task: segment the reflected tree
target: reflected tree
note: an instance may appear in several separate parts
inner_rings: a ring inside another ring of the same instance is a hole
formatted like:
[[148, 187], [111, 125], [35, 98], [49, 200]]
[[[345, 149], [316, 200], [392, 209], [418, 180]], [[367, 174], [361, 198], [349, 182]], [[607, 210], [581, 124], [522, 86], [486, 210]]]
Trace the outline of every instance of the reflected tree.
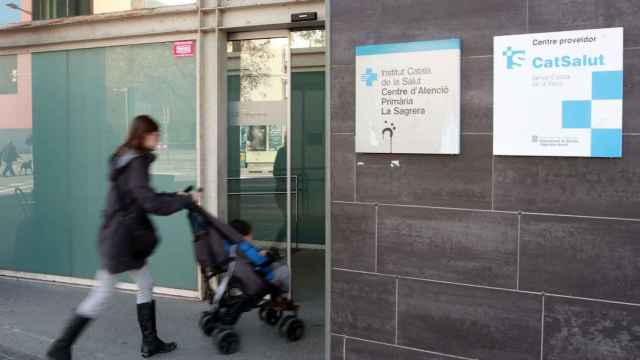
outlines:
[[[270, 75], [269, 66], [272, 61], [276, 56], [270, 39], [261, 40], [245, 41], [241, 42], [240, 94], [240, 100], [244, 102], [253, 100], [255, 90], [266, 88], [263, 85], [267, 82]], [[261, 97], [268, 97], [263, 90], [259, 95]]]
[[305, 31], [298, 31], [292, 33], [292, 48], [310, 48], [325, 47], [325, 30], [307, 30]]

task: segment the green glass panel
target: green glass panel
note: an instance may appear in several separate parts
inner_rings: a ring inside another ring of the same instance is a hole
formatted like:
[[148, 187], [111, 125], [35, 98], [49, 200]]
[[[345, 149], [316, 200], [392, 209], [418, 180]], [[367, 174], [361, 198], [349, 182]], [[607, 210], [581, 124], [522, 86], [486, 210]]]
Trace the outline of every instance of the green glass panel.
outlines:
[[[24, 217], [20, 209], [18, 198], [14, 191], [14, 183], [16, 182], [14, 178], [0, 177], [0, 234], [2, 234], [2, 239], [0, 239], [0, 268], [13, 269], [15, 261], [15, 249], [18, 226], [22, 224]], [[8, 55], [6, 56], [0, 56], [0, 95], [17, 95], [17, 55]], [[0, 159], [2, 158], [1, 153], [9, 143], [9, 141], [14, 141], [24, 135], [24, 131], [17, 129], [13, 129], [0, 125]], [[14, 119], [0, 119], [0, 124], [7, 123], [15, 123]], [[0, 175], [5, 171], [6, 165], [0, 161]]]
[[[135, 114], [146, 113], [155, 118], [162, 127], [161, 148], [157, 152], [158, 158], [152, 169], [152, 182], [159, 191], [175, 192], [197, 182], [196, 136], [196, 70], [195, 57], [174, 58], [172, 54], [171, 44], [165, 44], [109, 48], [107, 66], [109, 70], [107, 82], [109, 96], [115, 108], [113, 114], [130, 113], [121, 117], [124, 121]], [[154, 221], [159, 231], [162, 242], [157, 252], [151, 259], [151, 266], [157, 285], [175, 288], [194, 289], [198, 286], [191, 242], [192, 237], [184, 212], [168, 217], [155, 217]], [[121, 125], [122, 135], [127, 127], [126, 123]]]
[[[195, 57], [178, 58], [172, 57], [171, 44], [153, 44], [155, 45], [132, 46], [109, 49], [107, 68], [110, 69], [108, 79], [108, 91], [116, 109], [118, 101], [123, 113], [130, 113], [121, 118], [126, 120], [134, 114], [146, 113], [154, 117], [162, 126], [161, 149], [157, 151], [158, 158], [152, 169], [152, 181], [158, 190], [173, 192], [195, 184], [197, 177], [196, 148], [196, 82]], [[176, 288], [192, 289], [197, 288], [190, 233], [184, 212], [170, 217], [154, 218], [163, 243], [151, 260], [152, 269], [158, 285]], [[121, 125], [122, 134], [127, 127], [127, 123]]]
[[68, 149], [69, 167], [67, 177], [70, 189], [69, 200], [71, 253], [73, 277], [92, 277], [95, 272], [98, 261], [96, 242], [101, 219], [101, 212], [104, 207], [104, 193], [107, 186], [107, 175], [106, 160], [110, 151], [104, 142], [115, 138], [115, 134], [105, 131], [109, 115], [106, 110], [106, 76], [105, 65], [107, 49], [100, 48], [69, 52], [68, 92], [69, 106]]
[[68, 176], [70, 165], [68, 153], [69, 133], [68, 80], [67, 76], [68, 66], [68, 54], [64, 52], [52, 52], [32, 55], [33, 129], [33, 157], [35, 166], [33, 192], [32, 225], [24, 230], [17, 242], [17, 249], [15, 257], [16, 269], [22, 271], [70, 276], [72, 274], [70, 229], [71, 223], [70, 190]]
[[[232, 178], [240, 177], [241, 169], [245, 167], [246, 145], [246, 134], [241, 134], [241, 132], [241, 127], [233, 124], [229, 124], [228, 129], [228, 134], [227, 145], [229, 150], [227, 154], [228, 162], [228, 176]], [[228, 75], [227, 79], [228, 103], [240, 101], [240, 75]], [[232, 107], [228, 105], [228, 119], [232, 119]], [[237, 201], [233, 198], [230, 198], [230, 201]], [[242, 129], [244, 132], [247, 129]]]
[[[325, 95], [324, 72], [292, 72], [291, 120], [292, 124], [292, 197], [291, 211], [292, 217], [292, 240], [299, 243], [312, 244], [324, 244], [325, 234], [325, 144], [324, 135]], [[244, 166], [242, 159], [245, 153], [242, 141], [246, 136], [243, 131], [249, 131], [249, 126], [235, 126], [231, 124], [228, 131], [228, 174], [231, 179], [227, 182], [229, 195], [228, 202], [229, 217], [248, 219], [254, 224], [255, 239], [284, 241], [286, 234], [283, 228], [285, 222], [286, 200], [286, 180], [279, 178], [268, 178], [238, 179]], [[238, 101], [240, 97], [240, 81], [238, 75], [228, 75], [229, 102]], [[273, 176], [286, 176], [286, 156], [276, 157]], [[282, 155], [286, 154], [283, 141], [279, 144], [270, 138], [283, 134], [281, 128], [271, 130], [272, 126], [268, 126], [270, 141], [281, 150]]]
[[298, 209], [297, 226], [295, 237], [300, 243], [313, 244], [324, 244], [325, 238], [325, 112], [325, 72], [294, 72], [292, 76], [292, 98], [291, 105], [292, 127], [292, 176], [297, 176], [299, 199], [297, 203]]
[[[0, 224], [11, 239], [0, 242], [0, 267], [32, 272], [92, 278], [99, 265], [96, 245], [107, 188], [108, 158], [124, 138], [131, 119], [138, 114], [149, 114], [160, 123], [162, 130], [161, 145], [157, 151], [158, 158], [152, 169], [152, 181], [157, 190], [173, 192], [196, 183], [196, 81], [195, 58], [177, 58], [172, 56], [172, 43], [161, 43], [34, 54], [32, 58], [33, 90], [33, 162], [34, 166], [33, 193], [15, 194], [0, 181]], [[184, 212], [170, 217], [153, 217], [163, 243], [150, 261], [157, 285], [185, 289], [197, 289], [197, 280], [191, 242], [191, 235]], [[21, 156], [26, 160], [31, 158], [30, 148], [22, 145]], [[8, 141], [8, 130], [0, 129], [0, 141]], [[23, 139], [30, 133], [29, 129], [19, 134]]]

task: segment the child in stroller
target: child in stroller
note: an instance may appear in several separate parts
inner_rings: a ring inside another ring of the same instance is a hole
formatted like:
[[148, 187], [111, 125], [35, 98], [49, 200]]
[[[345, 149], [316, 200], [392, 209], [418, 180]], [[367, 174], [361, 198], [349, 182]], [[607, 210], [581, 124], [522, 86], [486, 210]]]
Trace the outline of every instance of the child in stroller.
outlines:
[[[212, 337], [221, 354], [232, 354], [238, 350], [240, 342], [239, 335], [232, 329], [243, 313], [259, 308], [259, 319], [272, 326], [278, 325], [280, 335], [291, 341], [299, 341], [304, 335], [304, 322], [298, 318], [298, 306], [284, 295], [288, 290], [288, 270], [285, 277], [282, 273], [282, 265], [278, 265], [276, 254], [261, 253], [250, 243], [251, 231], [244, 231], [246, 238], [233, 227], [212, 216], [195, 204], [189, 211], [189, 220], [194, 236], [194, 248], [196, 259], [201, 269], [206, 286], [206, 297], [212, 307], [201, 315], [199, 325], [204, 334]], [[257, 264], [251, 261], [254, 251], [261, 257], [256, 260], [266, 260]], [[213, 290], [210, 285], [210, 280], [218, 276], [218, 286]], [[242, 231], [241, 225], [249, 225], [243, 222], [235, 222], [236, 227]]]
[[[274, 287], [271, 295], [275, 297], [280, 307], [288, 307], [288, 300], [285, 294], [289, 291], [289, 272], [288, 267], [280, 262], [280, 256], [278, 248], [273, 247], [267, 251], [258, 249], [252, 244], [253, 238], [252, 226], [244, 220], [237, 219], [229, 223], [237, 232], [243, 236], [244, 240], [238, 244], [238, 250], [255, 266], [255, 270], [261, 277], [269, 282]], [[226, 250], [231, 245], [227, 241]]]

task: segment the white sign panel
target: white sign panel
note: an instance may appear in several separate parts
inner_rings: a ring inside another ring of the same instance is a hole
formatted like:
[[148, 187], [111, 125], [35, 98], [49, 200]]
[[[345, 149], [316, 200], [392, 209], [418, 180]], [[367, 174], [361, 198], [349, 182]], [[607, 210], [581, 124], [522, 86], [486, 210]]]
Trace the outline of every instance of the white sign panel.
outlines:
[[362, 153], [413, 153], [436, 154], [460, 154], [460, 39], [359, 46], [356, 48], [356, 151]]
[[568, 156], [585, 157], [622, 157], [623, 67], [623, 28], [617, 28], [589, 30], [504, 36], [494, 37], [494, 89], [493, 146], [495, 155]]

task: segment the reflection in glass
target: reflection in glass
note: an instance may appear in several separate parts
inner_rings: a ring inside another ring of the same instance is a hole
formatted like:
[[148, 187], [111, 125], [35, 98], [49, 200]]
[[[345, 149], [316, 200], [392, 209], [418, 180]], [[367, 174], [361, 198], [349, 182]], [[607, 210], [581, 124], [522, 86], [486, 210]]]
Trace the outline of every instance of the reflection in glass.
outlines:
[[[281, 107], [286, 96], [287, 66], [286, 60], [288, 44], [288, 39], [284, 38], [277, 38], [275, 39], [245, 40], [241, 42], [240, 63], [240, 99], [242, 103], [262, 101], [279, 101]], [[275, 121], [283, 121], [281, 118]]]
[[[289, 38], [273, 38], [236, 41], [228, 42], [229, 127], [229, 217], [248, 219], [254, 224], [255, 240], [281, 243], [286, 240], [286, 170], [278, 176], [274, 176], [274, 167], [278, 153], [284, 151], [286, 132], [288, 100], [287, 96], [289, 62], [288, 58]], [[296, 195], [292, 194], [292, 203]], [[295, 205], [291, 208], [295, 211]]]
[[0, 27], [2, 26], [9, 25], [25, 21], [31, 21], [32, 15], [31, 0], [0, 0]]
[[[91, 278], [98, 265], [96, 241], [107, 188], [107, 159], [124, 138], [131, 118], [138, 114], [147, 113], [162, 125], [162, 142], [157, 151], [158, 158], [152, 169], [154, 187], [162, 191], [175, 191], [196, 183], [196, 82], [195, 57], [173, 57], [171, 43], [152, 44], [53, 52], [0, 57], [0, 148], [4, 155], [0, 171], [0, 193], [0, 269]], [[164, 241], [152, 263], [159, 285], [193, 290], [196, 286], [195, 271], [172, 271], [166, 264], [176, 265], [184, 269], [193, 269], [191, 250], [186, 241], [191, 237], [184, 217], [176, 216], [155, 221]]]
[[324, 28], [319, 30], [310, 30], [296, 31], [291, 33], [291, 49], [312, 48], [320, 48], [325, 47], [325, 32]]
[[160, 7], [193, 4], [197, 1], [194, 0], [88, 0], [93, 2], [93, 13], [96, 14], [120, 11], [124, 11], [147, 8], [155, 8]]
[[26, 240], [33, 225], [31, 195], [33, 187], [34, 166], [32, 152], [31, 89], [31, 55], [16, 55], [0, 56], [0, 234], [0, 268], [7, 269], [14, 269], [17, 259], [15, 255], [22, 252], [21, 241]]
[[127, 11], [139, 9], [192, 4], [196, 4], [196, 0], [0, 0], [0, 26], [24, 21], [53, 19], [67, 17], [107, 13], [121, 11]]
[[239, 53], [229, 53], [230, 60], [234, 60], [230, 65], [229, 85], [230, 89], [229, 120], [231, 127], [230, 131], [235, 134], [232, 143], [239, 151], [239, 158], [230, 163], [230, 174], [243, 177], [252, 176], [271, 176], [277, 150], [284, 144], [284, 135], [286, 131], [287, 105], [287, 58], [288, 39], [276, 38], [274, 39], [261, 39], [236, 42]]
[[267, 151], [266, 136], [266, 126], [249, 126], [248, 128], [246, 144], [247, 148], [247, 151], [253, 152], [256, 151]]
[[[291, 49], [320, 48], [324, 48], [326, 45], [325, 29], [317, 29], [315, 30], [306, 30], [292, 31], [290, 37], [291, 45]], [[243, 41], [234, 40], [234, 41], [227, 41], [227, 53], [240, 53], [241, 50], [245, 51], [247, 49], [241, 49]]]

